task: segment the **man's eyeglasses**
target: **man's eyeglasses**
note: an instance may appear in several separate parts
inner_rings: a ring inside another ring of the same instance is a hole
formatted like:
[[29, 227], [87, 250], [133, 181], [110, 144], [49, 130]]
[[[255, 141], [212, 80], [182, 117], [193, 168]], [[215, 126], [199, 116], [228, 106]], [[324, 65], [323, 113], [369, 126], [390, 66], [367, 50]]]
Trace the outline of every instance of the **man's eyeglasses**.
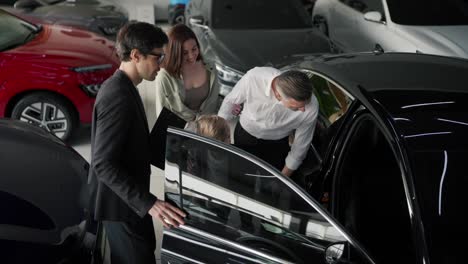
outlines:
[[148, 53], [148, 55], [155, 56], [157, 58], [156, 62], [160, 65], [164, 61], [165, 55], [164, 53], [159, 54], [153, 53], [149, 52], [151, 53]]

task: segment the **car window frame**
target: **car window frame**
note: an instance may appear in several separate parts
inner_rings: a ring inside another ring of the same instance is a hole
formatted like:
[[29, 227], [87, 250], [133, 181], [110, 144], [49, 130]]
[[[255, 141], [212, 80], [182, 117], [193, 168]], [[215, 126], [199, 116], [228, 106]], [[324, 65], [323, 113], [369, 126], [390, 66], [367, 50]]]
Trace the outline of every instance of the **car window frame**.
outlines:
[[339, 145], [332, 154], [332, 155], [336, 157], [336, 162], [331, 169], [331, 190], [332, 194], [329, 196], [332, 203], [330, 210], [332, 216], [338, 214], [338, 209], [332, 200], [336, 200], [335, 189], [338, 184], [336, 182], [336, 176], [346, 154], [344, 153], [352, 140], [352, 137], [361, 122], [370, 120], [380, 132], [391, 150], [392, 154], [396, 161], [400, 174], [400, 179], [405, 197], [405, 201], [408, 206], [407, 209], [407, 215], [412, 231], [410, 235], [413, 248], [415, 251], [415, 259], [423, 259], [425, 255], [424, 250], [421, 245], [421, 239], [419, 235], [415, 235], [416, 229], [419, 228], [417, 224], [419, 218], [412, 202], [412, 197], [407, 177], [409, 177], [410, 173], [405, 167], [403, 154], [399, 151], [398, 144], [392, 136], [392, 131], [390, 131], [386, 125], [384, 120], [378, 116], [361, 103], [357, 107], [347, 125], [344, 133], [340, 136]]
[[[318, 71], [313, 70], [309, 68], [304, 68], [299, 66], [299, 67], [286, 68], [286, 70], [293, 70], [295, 69], [305, 73], [309, 76], [310, 74], [318, 76], [331, 83], [353, 101], [349, 105], [347, 111], [339, 118], [343, 120], [337, 129], [335, 134], [330, 140], [326, 151], [323, 155], [319, 154], [315, 147], [314, 147], [311, 142], [311, 146], [320, 159], [322, 164], [327, 161], [332, 151], [333, 153], [332, 146], [336, 145], [337, 140], [340, 136], [342, 128], [345, 124], [349, 122], [349, 116], [353, 115], [356, 110], [356, 105], [358, 105], [358, 101], [356, 97], [343, 87], [340, 83], [336, 81], [332, 78]], [[319, 107], [319, 116], [320, 114], [320, 105]], [[334, 125], [332, 123], [330, 126]], [[309, 77], [310, 79], [313, 77]]]
[[[245, 151], [228, 144], [209, 138], [204, 137], [185, 130], [169, 127], [167, 130], [168, 135], [173, 134], [180, 136], [186, 137], [190, 139], [202, 142], [239, 156], [253, 163], [262, 168], [273, 176], [278, 179], [293, 191], [318, 213], [342, 235], [344, 239], [358, 251], [365, 258], [371, 263], [376, 263], [361, 244], [350, 234], [346, 230], [328, 211], [321, 206], [319, 202], [315, 200], [312, 196], [290, 179], [284, 176], [276, 169], [271, 165]], [[194, 227], [190, 227], [191, 231], [200, 231], [200, 235], [205, 232]], [[181, 189], [183, 184], [178, 187]], [[178, 177], [181, 177], [180, 172]]]

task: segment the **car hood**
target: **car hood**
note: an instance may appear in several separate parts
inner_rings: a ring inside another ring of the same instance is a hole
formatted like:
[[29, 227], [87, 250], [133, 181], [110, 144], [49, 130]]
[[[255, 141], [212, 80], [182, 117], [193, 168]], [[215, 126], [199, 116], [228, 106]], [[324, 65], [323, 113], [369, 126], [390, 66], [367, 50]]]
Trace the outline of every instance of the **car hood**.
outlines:
[[81, 21], [81, 25], [85, 21], [89, 21], [89, 23], [98, 18], [101, 19], [107, 18], [118, 19], [124, 21], [128, 21], [128, 14], [125, 9], [114, 3], [102, 1], [66, 1], [61, 3], [52, 5], [38, 7], [31, 12], [24, 10], [21, 11], [30, 16], [37, 16], [46, 19], [47, 23], [51, 24], [63, 19]]
[[214, 51], [211, 59], [222, 62], [225, 65], [240, 71], [244, 72], [256, 66], [272, 65], [273, 66], [279, 64], [285, 57], [295, 54], [326, 53], [330, 53], [330, 48], [329, 41], [322, 35], [314, 29], [299, 29], [291, 30], [214, 30], [209, 33], [209, 47], [205, 47], [206, 51], [211, 49]]
[[409, 40], [415, 45], [417, 49], [423, 53], [457, 57], [468, 58], [468, 26], [464, 25], [460, 26], [406, 26], [398, 25], [396, 28], [397, 33]]
[[46, 60], [50, 63], [62, 64], [73, 67], [92, 65], [109, 64], [118, 65], [118, 59], [114, 50], [114, 43], [96, 34], [90, 32], [63, 26], [49, 25], [43, 25], [42, 31], [37, 34], [34, 39], [22, 46], [6, 52], [7, 53], [14, 53], [18, 55], [32, 55], [31, 60], [35, 59], [41, 62]]

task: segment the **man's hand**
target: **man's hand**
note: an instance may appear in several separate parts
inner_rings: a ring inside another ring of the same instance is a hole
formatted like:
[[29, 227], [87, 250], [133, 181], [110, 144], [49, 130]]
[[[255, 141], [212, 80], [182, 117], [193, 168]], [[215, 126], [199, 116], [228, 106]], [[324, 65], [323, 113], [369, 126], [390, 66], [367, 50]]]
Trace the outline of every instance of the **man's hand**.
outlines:
[[295, 171], [290, 169], [285, 165], [283, 169], [282, 170], [282, 174], [287, 177], [290, 177], [293, 173]]
[[238, 116], [242, 111], [243, 107], [241, 104], [234, 104], [232, 108], [232, 113], [234, 116]]
[[177, 227], [184, 224], [183, 218], [186, 217], [186, 214], [178, 208], [173, 206], [165, 201], [157, 200], [148, 213], [154, 218], [158, 219], [163, 223], [164, 227], [169, 228], [172, 226]]

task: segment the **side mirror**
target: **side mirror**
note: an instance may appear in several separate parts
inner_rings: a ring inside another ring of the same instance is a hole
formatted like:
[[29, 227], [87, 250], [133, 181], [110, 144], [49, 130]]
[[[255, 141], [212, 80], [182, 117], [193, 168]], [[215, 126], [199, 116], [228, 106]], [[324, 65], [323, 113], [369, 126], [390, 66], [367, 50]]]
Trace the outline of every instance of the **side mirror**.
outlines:
[[201, 28], [205, 30], [209, 30], [209, 27], [203, 23], [205, 23], [203, 16], [192, 16], [194, 17], [190, 17], [188, 21], [189, 21], [189, 25], [193, 27], [197, 27]]
[[345, 243], [343, 242], [337, 242], [339, 243], [334, 243], [328, 246], [325, 251], [325, 257], [326, 263], [331, 264], [336, 264], [341, 263], [343, 255], [345, 248]]
[[189, 18], [189, 24], [192, 26], [203, 26], [204, 20], [202, 16], [194, 16]]
[[14, 8], [17, 9], [26, 9], [31, 10], [36, 8], [42, 5], [38, 2], [34, 0], [19, 0], [14, 3]]
[[367, 21], [379, 23], [384, 23], [384, 21], [382, 21], [383, 17], [381, 13], [378, 11], [371, 11], [364, 14], [364, 19]]

